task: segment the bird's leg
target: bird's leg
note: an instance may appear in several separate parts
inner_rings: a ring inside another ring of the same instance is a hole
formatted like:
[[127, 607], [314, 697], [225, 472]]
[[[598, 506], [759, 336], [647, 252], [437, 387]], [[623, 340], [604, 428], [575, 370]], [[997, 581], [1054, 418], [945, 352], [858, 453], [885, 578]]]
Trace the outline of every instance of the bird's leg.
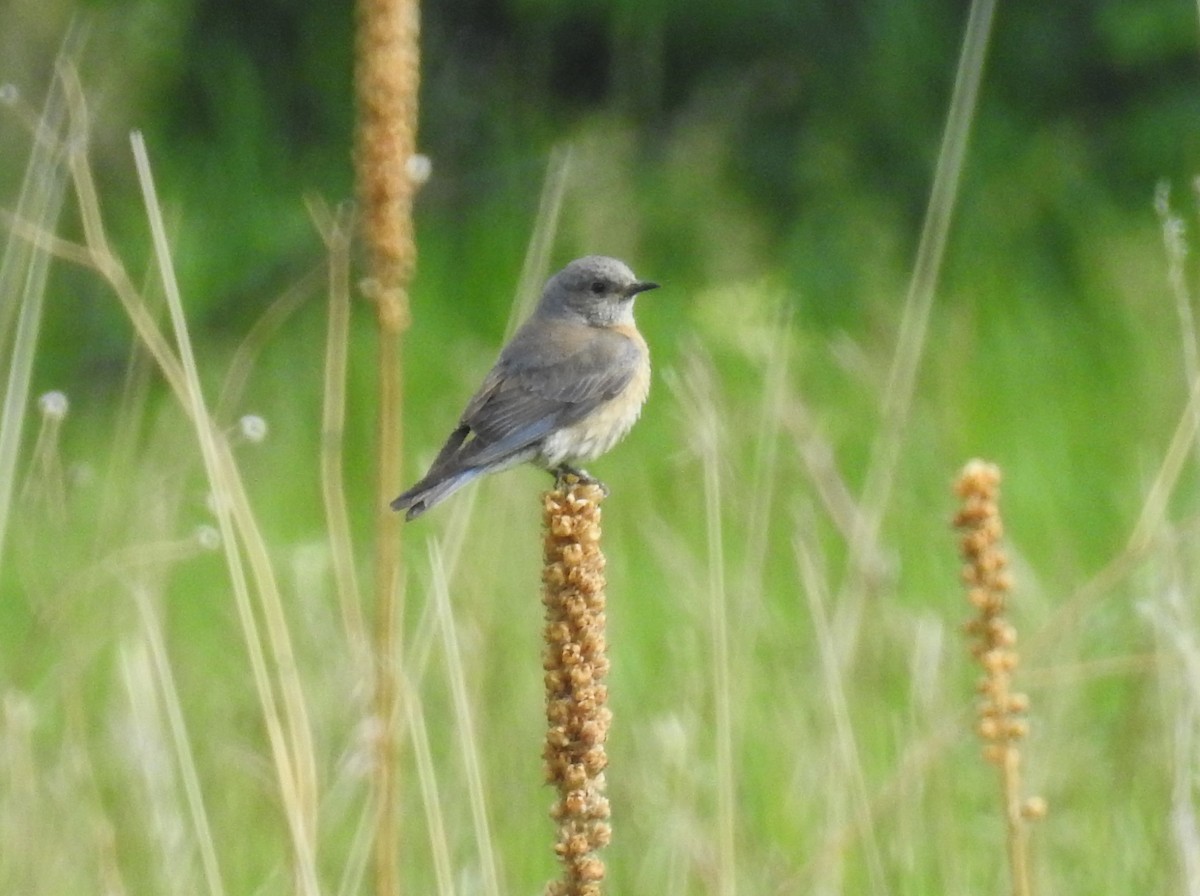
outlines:
[[610, 493], [608, 487], [601, 481], [592, 476], [582, 469], [576, 468], [564, 463], [555, 468], [551, 471], [555, 477], [556, 487], [560, 488], [567, 487], [575, 483], [596, 485], [606, 498]]

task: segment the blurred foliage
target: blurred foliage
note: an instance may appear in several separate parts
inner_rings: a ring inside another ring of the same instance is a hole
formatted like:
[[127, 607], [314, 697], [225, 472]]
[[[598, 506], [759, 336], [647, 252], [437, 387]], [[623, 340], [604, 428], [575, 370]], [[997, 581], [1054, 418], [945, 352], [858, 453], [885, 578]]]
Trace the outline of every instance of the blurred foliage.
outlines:
[[[558, 143], [584, 144], [587, 157], [624, 167], [630, 217], [559, 238], [558, 259], [589, 251], [625, 252], [657, 278], [694, 290], [715, 279], [746, 279], [781, 273], [802, 301], [810, 324], [847, 327], [861, 314], [863, 298], [902, 285], [923, 213], [965, 17], [965, 3], [947, 1], [826, 3], [512, 0], [460, 2], [425, 7], [422, 145], [434, 161], [434, 177], [419, 201], [423, 266], [416, 293], [460, 305], [441, 311], [493, 341], [498, 313], [508, 305], [549, 151]], [[334, 203], [352, 196], [352, 18], [350, 4], [221, 0], [4, 0], [0, 76], [37, 102], [57, 43], [71, 21], [88, 32], [83, 79], [94, 91], [97, 163], [110, 189], [114, 230], [141, 238], [142, 211], [132, 188], [125, 132], [146, 131], [164, 199], [173, 215], [179, 276], [198, 320], [219, 333], [242, 333], [274, 295], [312, 266], [321, 248], [303, 201], [312, 194]], [[1126, 222], [1123, 227], [1154, 226], [1148, 203], [1156, 180], [1187, 182], [1200, 156], [1195, 7], [1144, 0], [1070, 0], [1054, 5], [1000, 6], [948, 270], [979, 270], [974, 246], [985, 241], [1019, 294], [1054, 302], [1083, 301], [1079, 218]], [[4, 127], [5, 194], [20, 173], [19, 140]], [[585, 207], [604, 186], [586, 165], [570, 201]], [[120, 337], [97, 311], [83, 310], [102, 346]], [[68, 288], [86, 306], [96, 285], [81, 277]], [[713, 249], [735, 243], [734, 261]]]

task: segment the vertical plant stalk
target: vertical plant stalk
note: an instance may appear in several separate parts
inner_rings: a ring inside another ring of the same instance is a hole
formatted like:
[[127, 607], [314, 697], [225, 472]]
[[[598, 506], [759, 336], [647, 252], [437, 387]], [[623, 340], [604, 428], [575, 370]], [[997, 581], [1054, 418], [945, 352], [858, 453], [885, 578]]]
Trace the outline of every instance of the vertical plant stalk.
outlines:
[[849, 566], [855, 591], [863, 593], [878, 551], [878, 541], [893, 484], [924, 349], [927, 330], [963, 170], [996, 7], [996, 0], [972, 0], [960, 53], [953, 90], [899, 330], [896, 347], [883, 398], [881, 433], [873, 446], [861, 501], [862, 510], [849, 543]]
[[544, 544], [543, 601], [546, 610], [544, 659], [547, 727], [544, 754], [546, 779], [558, 792], [550, 814], [558, 826], [555, 850], [563, 867], [562, 878], [546, 885], [545, 896], [600, 896], [605, 867], [596, 852], [611, 841], [609, 802], [605, 796], [606, 741], [611, 719], [604, 680], [609, 670], [605, 630], [605, 558], [600, 548], [602, 488], [597, 484], [568, 481], [543, 495], [545, 538]]
[[[23, 428], [30, 393], [51, 255], [17, 233], [7, 220], [10, 231], [0, 257], [0, 294], [4, 299], [0, 314], [0, 364], [3, 380], [0, 402], [0, 557], [4, 552]], [[12, 218], [26, 222], [46, 232], [52, 232], [62, 207], [68, 175], [56, 149], [67, 128], [65, 93], [55, 82], [39, 121], [43, 139], [34, 142]], [[66, 47], [58, 64], [65, 65], [71, 51]]]
[[369, 641], [361, 607], [361, 595], [355, 564], [349, 511], [344, 488], [344, 452], [347, 380], [350, 349], [351, 290], [350, 282], [351, 228], [348, 215], [340, 211], [337, 217], [327, 222], [322, 231], [328, 254], [328, 304], [321, 427], [322, 431], [320, 459], [321, 489], [330, 544], [333, 573], [346, 639], [355, 655], [356, 668], [366, 669], [370, 666]]
[[377, 476], [375, 562], [375, 663], [374, 704], [377, 738], [373, 775], [377, 817], [374, 853], [375, 892], [380, 896], [393, 896], [398, 892], [396, 817], [396, 706], [397, 630], [401, 619], [399, 519], [388, 507], [388, 500], [399, 490], [402, 441], [400, 419], [402, 396], [400, 338], [410, 324], [408, 290], [417, 260], [411, 209], [418, 184], [415, 167], [419, 72], [419, 12], [416, 0], [357, 0], [356, 88], [358, 108], [356, 152], [357, 181], [363, 232], [370, 268], [362, 290], [375, 304], [378, 332]]
[[1006, 556], [999, 544], [1003, 530], [998, 504], [1000, 472], [996, 465], [974, 459], [965, 466], [954, 488], [962, 504], [953, 522], [961, 534], [961, 551], [965, 563], [962, 574], [975, 615], [965, 626], [971, 641], [971, 651], [984, 673], [978, 684], [979, 700], [977, 733], [984, 742], [984, 758], [999, 768], [1013, 896], [1031, 895], [1026, 821], [1046, 814], [1046, 802], [1038, 796], [1023, 801], [1021, 795], [1019, 742], [1029, 733], [1024, 716], [1030, 706], [1027, 696], [1012, 689], [1012, 676], [1019, 662], [1016, 630], [1006, 616], [1007, 600], [1011, 585]]
[[[314, 896], [320, 892], [317, 876], [317, 775], [308, 713], [278, 586], [261, 531], [250, 508], [238, 469], [230, 454], [229, 444], [214, 423], [206, 405], [197, 364], [144, 139], [138, 131], [130, 139], [159, 273], [178, 353], [165, 349], [163, 371], [176, 371], [170, 379], [184, 410], [191, 419], [215, 502], [213, 507], [224, 550], [272, 749], [294, 853], [294, 885], [297, 893]], [[150, 349], [164, 341], [136, 292], [127, 288], [128, 278], [119, 259], [107, 248], [90, 168], [82, 151], [70, 156], [84, 225], [100, 271], [105, 272], [115, 288], [140, 332], [156, 334], [145, 342]], [[250, 577], [260, 599], [263, 636], [250, 601]]]

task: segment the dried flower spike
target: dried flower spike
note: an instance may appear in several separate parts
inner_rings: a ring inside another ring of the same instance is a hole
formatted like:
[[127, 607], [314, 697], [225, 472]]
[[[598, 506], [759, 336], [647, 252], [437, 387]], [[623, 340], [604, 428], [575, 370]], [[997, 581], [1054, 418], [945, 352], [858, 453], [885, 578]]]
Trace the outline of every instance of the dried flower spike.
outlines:
[[599, 896], [605, 868], [596, 853], [611, 840], [608, 800], [603, 796], [607, 759], [604, 748], [611, 719], [604, 680], [610, 666], [606, 655], [604, 557], [600, 549], [602, 486], [568, 477], [566, 482], [544, 494], [544, 545], [543, 602], [546, 610], [544, 659], [547, 729], [544, 751], [546, 779], [558, 792], [550, 814], [558, 828], [555, 851], [563, 865], [563, 878], [547, 885], [546, 896]]
[[1020, 795], [1020, 753], [1018, 743], [1028, 734], [1028, 723], [1023, 716], [1029, 707], [1029, 697], [1012, 689], [1012, 676], [1019, 664], [1016, 629], [1005, 614], [1011, 585], [1006, 556], [999, 544], [1003, 531], [998, 502], [1001, 473], [996, 465], [975, 459], [965, 466], [954, 488], [962, 504], [953, 522], [961, 535], [960, 546], [964, 564], [961, 577], [967, 588], [967, 598], [975, 614], [964, 627], [970, 641], [970, 652], [984, 671], [976, 689], [982, 698], [977, 707], [976, 732], [984, 742], [984, 759], [1000, 768], [1013, 896], [1028, 896], [1030, 891], [1025, 821], [1045, 815], [1047, 803], [1038, 796], [1023, 801]]

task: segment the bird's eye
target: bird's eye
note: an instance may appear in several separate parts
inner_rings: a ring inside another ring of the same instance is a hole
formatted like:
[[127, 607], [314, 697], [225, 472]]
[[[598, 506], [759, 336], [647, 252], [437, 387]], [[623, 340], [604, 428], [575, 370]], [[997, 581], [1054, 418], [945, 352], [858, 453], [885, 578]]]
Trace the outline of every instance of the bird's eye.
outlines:
[[594, 295], [602, 295], [606, 290], [606, 284], [602, 281], [596, 280], [591, 283], [590, 290]]

